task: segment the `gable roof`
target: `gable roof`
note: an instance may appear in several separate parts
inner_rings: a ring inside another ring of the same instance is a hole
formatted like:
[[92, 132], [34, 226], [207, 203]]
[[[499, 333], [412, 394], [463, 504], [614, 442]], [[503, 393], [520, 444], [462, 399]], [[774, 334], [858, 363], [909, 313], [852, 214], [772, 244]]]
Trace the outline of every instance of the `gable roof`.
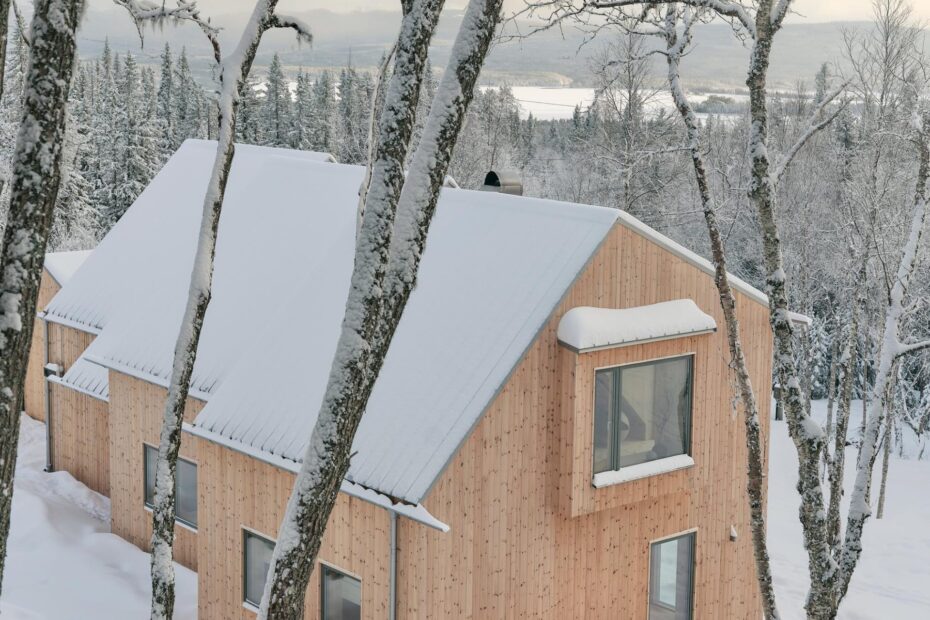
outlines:
[[[445, 188], [442, 193], [419, 276], [357, 434], [347, 481], [416, 504], [422, 499], [503, 384], [563, 296], [618, 220], [706, 271], [708, 262], [617, 210], [492, 193]], [[322, 163], [310, 153], [238, 145], [220, 224], [212, 301], [205, 320], [190, 393], [208, 401], [188, 431], [276, 463], [300, 461], [318, 411], [339, 332], [354, 255], [357, 194], [363, 171], [361, 167]], [[215, 153], [215, 143], [189, 140], [182, 146], [71, 281], [49, 305], [50, 319], [103, 330], [81, 359], [167, 386], [187, 289], [206, 183]], [[83, 372], [73, 378], [99, 395], [106, 394], [98, 376]]]
[[66, 285], [91, 253], [90, 249], [89, 250], [69, 251], [47, 253], [44, 262], [44, 267], [60, 286]]
[[[194, 251], [190, 241], [195, 239], [204, 196], [216, 149], [215, 141], [188, 140], [176, 152], [73, 276], [72, 280], [52, 300], [46, 308], [46, 319], [97, 334], [125, 304], [129, 313], [139, 296], [158, 295], [157, 285], [176, 275], [178, 265], [185, 269], [185, 264], [173, 250], [181, 251], [189, 245], [191, 257]], [[249, 171], [254, 174], [257, 162], [282, 158], [290, 161], [323, 162], [332, 160], [328, 154], [239, 145], [237, 149], [230, 186], [232, 195]], [[187, 287], [190, 269], [188, 262], [182, 279]]]

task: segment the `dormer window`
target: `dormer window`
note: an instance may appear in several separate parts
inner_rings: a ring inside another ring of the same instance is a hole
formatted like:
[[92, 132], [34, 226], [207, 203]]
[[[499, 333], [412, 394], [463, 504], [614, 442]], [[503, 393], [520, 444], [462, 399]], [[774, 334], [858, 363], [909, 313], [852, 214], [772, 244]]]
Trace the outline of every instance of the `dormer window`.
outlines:
[[594, 486], [600, 487], [692, 465], [690, 454], [692, 411], [693, 355], [687, 355], [596, 370], [595, 379], [593, 457]]

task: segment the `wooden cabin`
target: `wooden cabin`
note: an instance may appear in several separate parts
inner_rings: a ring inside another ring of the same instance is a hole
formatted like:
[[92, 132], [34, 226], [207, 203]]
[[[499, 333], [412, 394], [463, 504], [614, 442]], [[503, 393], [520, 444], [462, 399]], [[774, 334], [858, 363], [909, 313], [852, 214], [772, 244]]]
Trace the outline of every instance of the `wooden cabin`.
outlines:
[[[710, 263], [620, 211], [488, 192], [446, 188], [440, 200], [418, 279], [356, 436], [352, 462], [333, 511], [305, 601], [308, 619], [403, 618], [641, 618], [651, 620], [760, 617], [761, 611], [750, 539], [743, 422], [735, 408], [725, 335]], [[235, 158], [219, 232], [212, 302], [206, 316], [185, 419], [178, 478], [176, 559], [199, 574], [200, 619], [254, 618], [272, 547], [320, 403], [339, 332], [354, 254], [357, 193], [364, 169], [328, 162], [319, 154], [240, 145]], [[111, 498], [112, 531], [145, 549], [150, 541], [154, 454], [215, 144], [188, 140], [65, 287], [50, 302], [43, 313], [51, 337], [68, 343], [63, 376], [52, 378], [51, 461]], [[733, 277], [745, 349], [767, 432], [772, 343], [765, 295]]]

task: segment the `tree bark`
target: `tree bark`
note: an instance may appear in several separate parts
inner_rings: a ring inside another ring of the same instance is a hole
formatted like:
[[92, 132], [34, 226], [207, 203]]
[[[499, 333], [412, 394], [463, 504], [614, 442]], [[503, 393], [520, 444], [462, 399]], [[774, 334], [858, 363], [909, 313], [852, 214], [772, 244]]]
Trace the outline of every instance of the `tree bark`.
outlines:
[[852, 395], [855, 382], [857, 362], [859, 357], [858, 344], [858, 335], [861, 312], [865, 302], [865, 281], [869, 256], [868, 252], [869, 242], [865, 241], [860, 265], [854, 285], [854, 297], [847, 337], [839, 367], [840, 385], [833, 453], [828, 473], [830, 495], [827, 513], [827, 542], [835, 555], [840, 539], [840, 506], [843, 493], [843, 483], [845, 471], [845, 457], [848, 427], [851, 411]]
[[176, 344], [171, 377], [162, 420], [153, 507], [152, 557], [151, 562], [152, 592], [151, 619], [165, 620], [172, 619], [175, 599], [175, 578], [173, 564], [176, 471], [184, 413], [204, 317], [210, 301], [217, 232], [227, 183], [235, 152], [234, 137], [239, 100], [264, 32], [273, 27], [295, 27], [299, 36], [310, 37], [298, 24], [282, 21], [273, 14], [278, 0], [259, 0], [235, 50], [221, 65], [220, 79], [222, 90], [218, 106], [218, 145], [211, 176], [204, 199], [202, 216], [186, 306]]
[[22, 117], [13, 158], [8, 218], [0, 254], [0, 586], [6, 557], [19, 431], [20, 404], [33, 328], [42, 267], [61, 178], [61, 161], [66, 121], [66, 108], [76, 52], [75, 33], [82, 10], [83, 0], [36, 0], [31, 30], [32, 47], [27, 71]]
[[2, 100], [4, 89], [4, 85], [9, 24], [10, 0], [0, 0], [0, 100]]
[[827, 474], [831, 465], [832, 456], [828, 448], [830, 441], [834, 436], [834, 411], [836, 392], [836, 385], [839, 362], [841, 338], [839, 334], [836, 334], [831, 344], [831, 359], [828, 372], [827, 389], [827, 415], [825, 429], [825, 438], [826, 444], [823, 454], [823, 468], [822, 477]]
[[396, 52], [394, 69], [385, 98], [364, 212], [356, 247], [355, 264], [340, 337], [325, 393], [304, 459], [289, 500], [269, 569], [259, 617], [280, 619], [303, 618], [305, 593], [326, 524], [349, 464], [351, 444], [374, 381], [370, 374], [371, 343], [378, 329], [384, 277], [397, 205], [404, 178], [403, 166], [413, 131], [422, 75], [430, 42], [445, 0], [415, 0], [403, 19]]
[[893, 369], [899, 357], [930, 345], [930, 340], [910, 346], [901, 342], [900, 325], [906, 311], [904, 303], [909, 283], [918, 263], [920, 242], [927, 217], [928, 183], [930, 176], [930, 113], [929, 104], [923, 103], [924, 108], [918, 111], [918, 126], [915, 139], [918, 155], [918, 173], [911, 222], [908, 235], [888, 298], [878, 364], [868, 406], [868, 417], [861, 444], [856, 478], [851, 496], [843, 548], [838, 560], [836, 591], [837, 606], [844, 597], [861, 554], [861, 539], [864, 525], [871, 513], [869, 503], [872, 469], [877, 453], [876, 449]]
[[[400, 193], [393, 204], [378, 198], [380, 167], [376, 163], [356, 255], [356, 267], [341, 338], [327, 391], [281, 527], [263, 599], [260, 618], [301, 618], [307, 585], [330, 511], [348, 467], [352, 440], [413, 285], [425, 239], [454, 146], [499, 19], [502, 0], [470, 0], [406, 181], [395, 177]], [[405, 142], [410, 140], [416, 111], [416, 94], [405, 94], [395, 86], [389, 90], [382, 122], [379, 157], [395, 156], [400, 167], [405, 154], [384, 146], [393, 131], [403, 130]], [[417, 37], [401, 35], [394, 77], [418, 91], [425, 55], [417, 58], [416, 83], [408, 79], [412, 68], [402, 61], [412, 53], [405, 48], [417, 43]], [[435, 27], [435, 15], [424, 15], [416, 21], [429, 21], [430, 33]], [[410, 16], [415, 16], [425, 2], [414, 3]], [[387, 291], [382, 299], [374, 296], [375, 289]]]
[[684, 34], [677, 33], [678, 9], [673, 7], [668, 10], [666, 24], [666, 55], [668, 67], [668, 79], [673, 100], [687, 130], [687, 141], [711, 246], [712, 260], [715, 268], [714, 279], [725, 321], [731, 368], [736, 378], [745, 421], [748, 470], [747, 488], [750, 510], [750, 524], [757, 575], [764, 615], [767, 620], [775, 620], [779, 618], [766, 543], [766, 531], [764, 507], [765, 472], [763, 458], [765, 448], [762, 443], [758, 408], [740, 337], [735, 297], [729, 284], [724, 243], [722, 239], [710, 190], [701, 137], [696, 116], [680, 82], [680, 59], [690, 39], [690, 24], [686, 24]]
[[885, 503], [888, 472], [890, 461], [891, 448], [893, 441], [893, 415], [886, 415], [885, 434], [883, 450], [883, 459], [882, 472], [876, 518], [881, 520], [884, 515], [884, 509]]
[[805, 605], [809, 618], [823, 619], [832, 618], [834, 610], [831, 580], [823, 577], [833, 574], [833, 562], [827, 542], [823, 491], [820, 481], [819, 470], [821, 455], [825, 443], [822, 429], [810, 417], [805, 407], [794, 356], [793, 331], [789, 316], [787, 283], [775, 210], [775, 182], [767, 147], [767, 75], [773, 38], [781, 24], [781, 19], [776, 19], [772, 0], [760, 0], [757, 4], [755, 18], [755, 37], [751, 53], [747, 84], [749, 90], [751, 123], [749, 143], [751, 174], [749, 197], [757, 212], [762, 230], [764, 264], [767, 272], [766, 285], [769, 299], [770, 317], [775, 342], [774, 363], [776, 375], [783, 390], [788, 430], [798, 452], [798, 489], [801, 496], [800, 516], [808, 558], [811, 589]]

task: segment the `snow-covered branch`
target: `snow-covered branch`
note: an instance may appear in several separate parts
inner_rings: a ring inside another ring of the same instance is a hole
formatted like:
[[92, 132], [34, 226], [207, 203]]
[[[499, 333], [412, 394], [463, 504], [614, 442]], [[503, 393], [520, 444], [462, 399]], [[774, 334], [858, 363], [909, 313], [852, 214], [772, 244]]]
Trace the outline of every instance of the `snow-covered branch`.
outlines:
[[755, 39], [756, 35], [756, 24], [746, 7], [738, 2], [723, 0], [598, 0], [586, 0], [589, 7], [597, 9], [606, 9], [621, 8], [642, 5], [675, 4], [685, 5], [699, 9], [709, 9], [724, 17], [735, 19], [746, 32]]
[[[300, 33], [308, 30], [302, 25], [292, 27], [287, 19], [282, 21], [273, 14], [278, 0], [258, 0], [237, 46], [228, 59], [219, 58], [221, 90], [218, 106], [219, 118], [217, 151], [204, 198], [198, 239], [190, 280], [187, 302], [175, 346], [172, 370], [162, 419], [153, 508], [152, 558], [151, 565], [152, 587], [151, 620], [167, 620], [172, 618], [175, 599], [173, 557], [176, 469], [181, 440], [181, 429], [203, 322], [211, 297], [213, 268], [220, 217], [235, 150], [234, 142], [238, 104], [263, 34], [269, 29], [279, 25], [298, 28]], [[213, 50], [219, 54], [218, 43]]]
[[176, 5], [172, 7], [166, 6], [165, 1], [157, 2], [150, 0], [113, 0], [114, 3], [126, 9], [135, 24], [141, 42], [144, 42], [144, 25], [149, 24], [156, 24], [167, 21], [188, 21], [197, 25], [208, 39], [214, 51], [215, 60], [219, 63], [220, 53], [218, 39], [218, 29], [212, 25], [208, 19], [202, 18], [195, 0], [177, 0]]
[[773, 174], [775, 184], [781, 179], [796, 156], [812, 137], [831, 124], [848, 106], [848, 100], [844, 100], [834, 109], [828, 115], [824, 116], [825, 110], [839, 95], [845, 91], [850, 83], [844, 82], [828, 94], [812, 113], [805, 131], [782, 157]]
[[312, 44], [313, 38], [310, 27], [302, 20], [296, 17], [288, 15], [276, 15], [272, 15], [268, 23], [268, 28], [277, 28], [290, 29], [295, 30], [298, 42], [306, 44]]

